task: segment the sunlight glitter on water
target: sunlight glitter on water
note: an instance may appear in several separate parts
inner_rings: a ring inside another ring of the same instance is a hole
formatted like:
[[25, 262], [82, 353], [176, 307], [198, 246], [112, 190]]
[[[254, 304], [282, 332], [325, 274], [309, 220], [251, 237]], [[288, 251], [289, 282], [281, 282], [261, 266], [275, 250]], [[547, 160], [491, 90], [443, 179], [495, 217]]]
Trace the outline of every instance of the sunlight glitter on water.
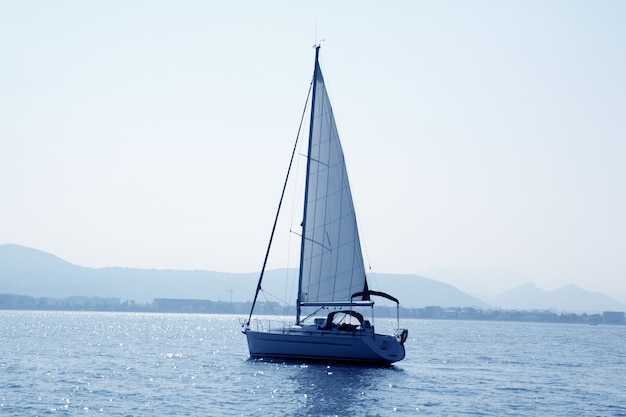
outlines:
[[626, 415], [626, 389], [621, 382], [626, 370], [626, 327], [505, 323], [428, 321], [410, 320], [403, 324], [414, 335], [407, 343], [407, 359], [391, 367], [362, 367], [249, 360], [245, 339], [239, 332], [238, 318], [229, 316], [139, 314], [9, 312], [0, 312], [2, 331], [0, 335], [0, 413], [8, 417], [24, 415], [82, 413], [109, 415], [158, 415], [162, 416], [251, 415], [275, 416], [294, 415], [474, 415], [493, 416], [523, 414], [563, 416], [575, 413], [585, 415]]

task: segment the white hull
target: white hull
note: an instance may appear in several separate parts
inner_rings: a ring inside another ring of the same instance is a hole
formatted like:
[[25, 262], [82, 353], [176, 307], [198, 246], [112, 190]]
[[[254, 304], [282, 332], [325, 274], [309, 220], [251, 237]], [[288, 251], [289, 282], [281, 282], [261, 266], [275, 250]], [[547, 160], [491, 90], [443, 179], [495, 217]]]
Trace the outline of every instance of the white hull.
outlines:
[[277, 358], [295, 360], [362, 363], [367, 364], [389, 364], [403, 359], [405, 355], [404, 347], [395, 336], [375, 334], [372, 330], [368, 329], [351, 331], [331, 330], [321, 330], [316, 326], [311, 325], [307, 326], [294, 326], [268, 332], [245, 330], [251, 357], [260, 358]]

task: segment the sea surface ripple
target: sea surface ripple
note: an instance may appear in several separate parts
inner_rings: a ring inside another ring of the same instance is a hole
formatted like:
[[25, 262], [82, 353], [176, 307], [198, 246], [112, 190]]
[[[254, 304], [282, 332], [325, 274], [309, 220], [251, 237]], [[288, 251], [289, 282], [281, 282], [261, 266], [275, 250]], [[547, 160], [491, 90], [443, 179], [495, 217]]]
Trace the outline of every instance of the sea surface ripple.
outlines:
[[[111, 416], [388, 416], [406, 415], [454, 416], [626, 416], [626, 326], [431, 320], [404, 320], [401, 324], [409, 329], [406, 359], [390, 367], [365, 367], [325, 364], [285, 363], [249, 359], [245, 337], [240, 331], [239, 316], [209, 315], [73, 312], [0, 311], [0, 416], [106, 415]], [[377, 331], [391, 331], [394, 321], [376, 320]]]

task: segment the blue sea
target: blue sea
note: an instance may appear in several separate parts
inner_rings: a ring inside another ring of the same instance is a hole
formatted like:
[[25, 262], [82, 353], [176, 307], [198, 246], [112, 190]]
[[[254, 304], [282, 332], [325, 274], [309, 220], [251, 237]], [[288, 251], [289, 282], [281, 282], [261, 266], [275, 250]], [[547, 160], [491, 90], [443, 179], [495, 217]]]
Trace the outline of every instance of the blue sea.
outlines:
[[[340, 365], [271, 362], [249, 359], [245, 337], [240, 331], [239, 317], [226, 315], [201, 315], [122, 313], [0, 311], [0, 416], [55, 416], [84, 415], [127, 416], [465, 416], [626, 416], [626, 326], [462, 321], [402, 320], [401, 325], [409, 329], [406, 359], [390, 367], [359, 367]], [[394, 321], [376, 320], [377, 331], [391, 331]]]

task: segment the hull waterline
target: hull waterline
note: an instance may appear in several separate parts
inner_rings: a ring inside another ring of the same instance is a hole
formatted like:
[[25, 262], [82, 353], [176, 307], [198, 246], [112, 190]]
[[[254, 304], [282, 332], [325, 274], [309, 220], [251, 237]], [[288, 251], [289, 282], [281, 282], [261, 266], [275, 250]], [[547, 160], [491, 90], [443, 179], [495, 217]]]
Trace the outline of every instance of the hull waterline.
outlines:
[[247, 338], [250, 356], [254, 358], [278, 358], [278, 359], [366, 364], [374, 364], [387, 365], [403, 359], [405, 355], [404, 347], [394, 336], [374, 334], [373, 332], [346, 332], [311, 330], [305, 327], [293, 327], [278, 331], [266, 332], [244, 330]]

